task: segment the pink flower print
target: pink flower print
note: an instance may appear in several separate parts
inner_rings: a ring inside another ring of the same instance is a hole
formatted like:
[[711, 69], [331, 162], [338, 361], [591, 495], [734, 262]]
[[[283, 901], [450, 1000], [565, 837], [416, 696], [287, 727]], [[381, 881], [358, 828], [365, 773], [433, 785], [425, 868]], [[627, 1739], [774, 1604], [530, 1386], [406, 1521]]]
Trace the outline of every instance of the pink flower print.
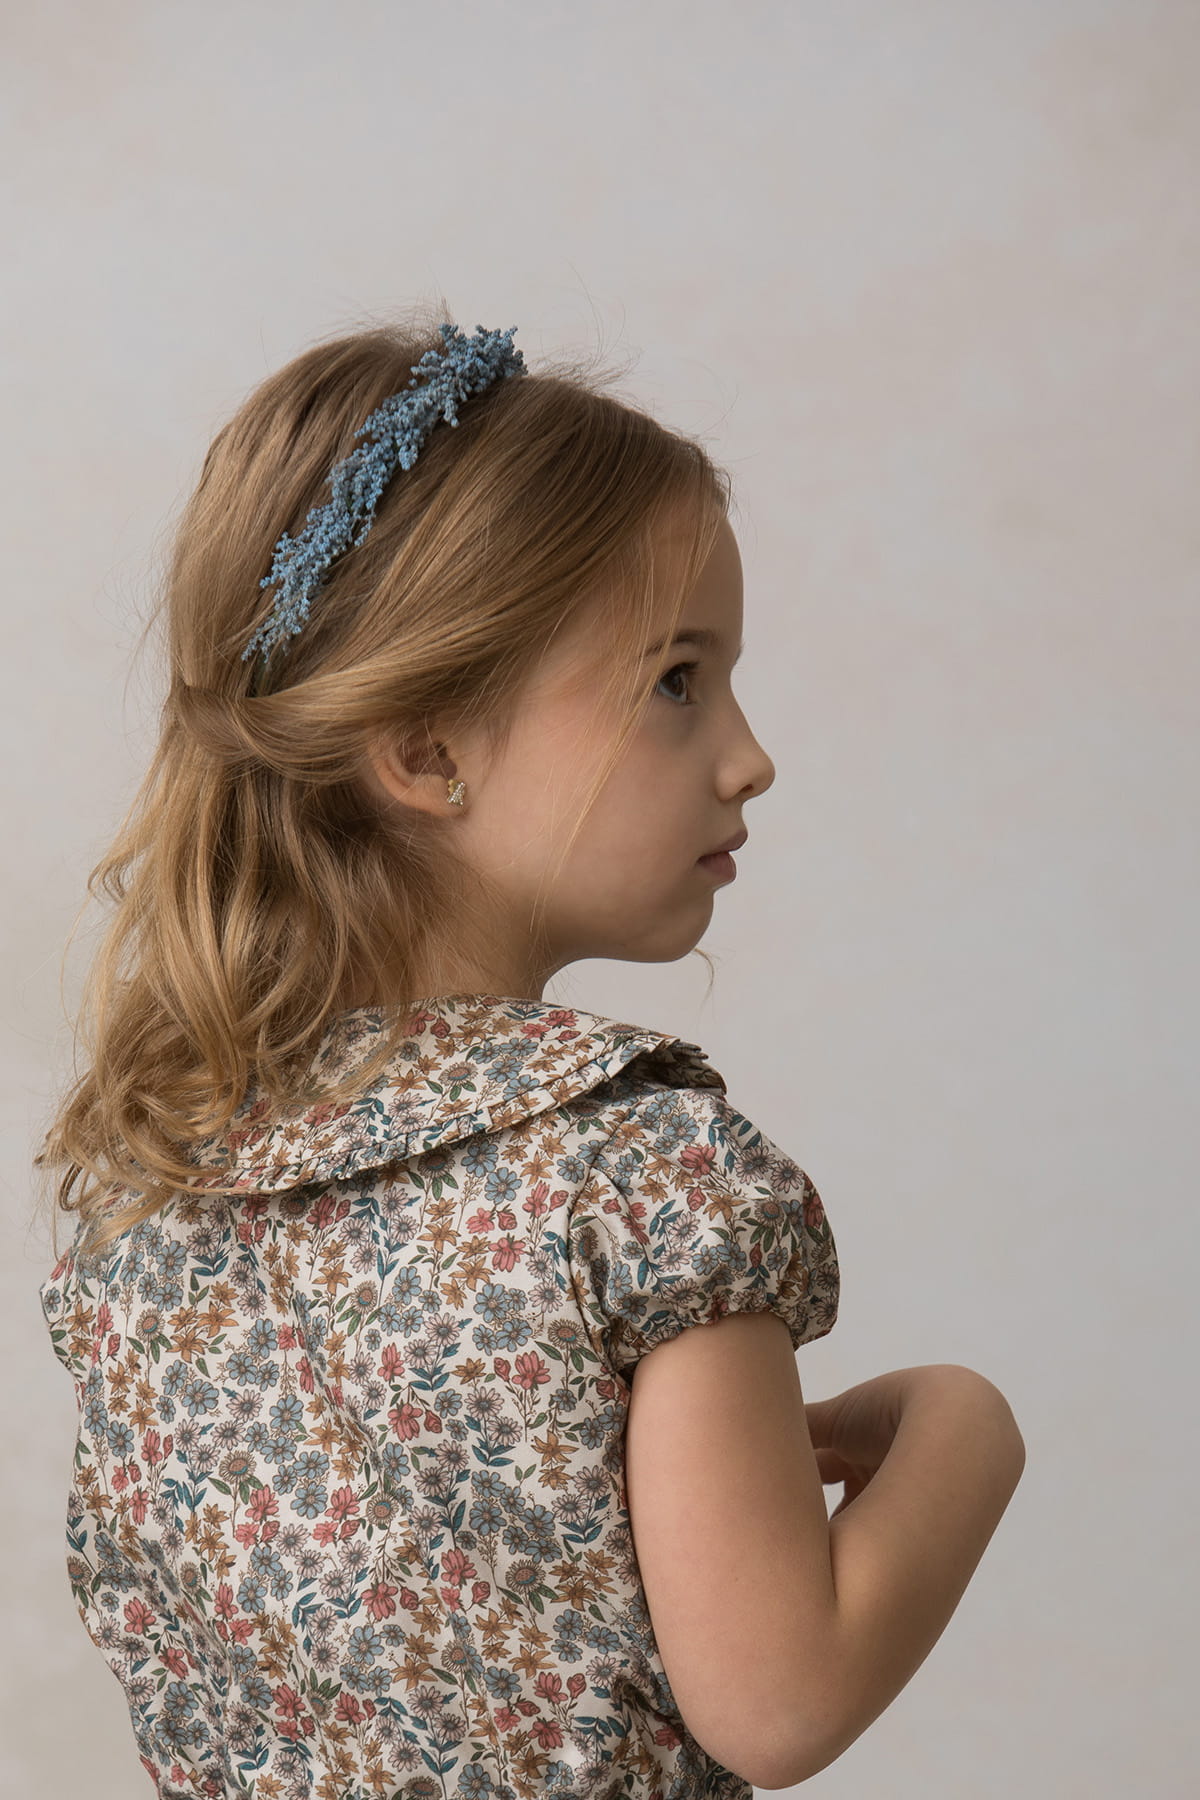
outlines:
[[318, 1232], [324, 1229], [334, 1220], [338, 1197], [335, 1193], [325, 1193], [318, 1201], [309, 1214], [312, 1230]]
[[155, 1429], [150, 1429], [145, 1433], [142, 1443], [142, 1453], [148, 1465], [152, 1467], [156, 1466], [163, 1458], [163, 1452], [159, 1433]]
[[144, 1489], [139, 1486], [130, 1494], [130, 1513], [135, 1524], [142, 1524], [146, 1516], [148, 1501], [148, 1497]]
[[338, 1537], [345, 1539], [353, 1534], [359, 1522], [353, 1515], [358, 1511], [358, 1501], [349, 1485], [335, 1490], [327, 1509], [327, 1516], [314, 1527], [313, 1536], [321, 1545], [326, 1545]]
[[364, 1596], [364, 1603], [371, 1618], [376, 1621], [390, 1617], [396, 1610], [394, 1597], [397, 1592], [397, 1588], [380, 1579], [367, 1590]]
[[261, 1218], [253, 1221], [246, 1219], [241, 1220], [238, 1225], [236, 1234], [239, 1241], [248, 1247], [253, 1244], [261, 1243], [265, 1237], [267, 1221]]
[[277, 1497], [270, 1487], [263, 1487], [255, 1490], [251, 1496], [248, 1508], [250, 1514], [259, 1524], [278, 1512]]
[[681, 1150], [679, 1159], [682, 1166], [697, 1177], [706, 1176], [710, 1173], [715, 1155], [715, 1145], [691, 1145]]
[[398, 1438], [404, 1439], [416, 1436], [420, 1429], [420, 1410], [410, 1402], [406, 1401], [400, 1405], [390, 1409], [388, 1414], [389, 1422]]
[[555, 1671], [541, 1671], [534, 1683], [534, 1691], [542, 1700], [554, 1705], [561, 1704], [564, 1698], [561, 1678]]
[[536, 1352], [525, 1352], [517, 1356], [515, 1384], [527, 1390], [533, 1390], [537, 1385], [550, 1381], [551, 1375], [548, 1366]]
[[235, 1528], [234, 1535], [239, 1542], [248, 1547], [261, 1539], [265, 1541], [274, 1535], [278, 1528], [278, 1519], [272, 1517], [278, 1511], [278, 1501], [271, 1488], [264, 1486], [253, 1490], [247, 1509], [247, 1517]]
[[141, 1600], [133, 1599], [126, 1604], [124, 1614], [128, 1633], [135, 1636], [144, 1636], [156, 1622], [155, 1616], [149, 1607]]
[[274, 1692], [275, 1707], [280, 1716], [280, 1735], [293, 1738], [300, 1735], [311, 1736], [315, 1728], [315, 1720], [305, 1709], [298, 1693], [283, 1682]]
[[516, 1216], [509, 1208], [505, 1207], [497, 1214], [497, 1223], [503, 1231], [510, 1231], [514, 1229], [517, 1223]]
[[514, 1241], [511, 1237], [506, 1237], [494, 1247], [491, 1260], [493, 1268], [510, 1271], [516, 1266], [525, 1247], [525, 1240]]
[[404, 1360], [398, 1348], [393, 1344], [388, 1343], [383, 1349], [378, 1369], [379, 1375], [388, 1380], [393, 1381], [403, 1374], [405, 1367]]
[[443, 1577], [456, 1586], [461, 1586], [476, 1573], [476, 1567], [467, 1554], [458, 1548], [452, 1548], [443, 1556], [441, 1566]]
[[351, 1487], [344, 1486], [334, 1491], [327, 1508], [327, 1514], [339, 1524], [343, 1523], [358, 1511], [359, 1503]]
[[524, 1202], [524, 1209], [534, 1218], [543, 1217], [550, 1211], [552, 1206], [561, 1204], [567, 1197], [567, 1190], [556, 1190], [553, 1194], [549, 1194], [548, 1183], [539, 1182], [530, 1198]]
[[326, 1103], [310, 1109], [304, 1116], [305, 1123], [320, 1125], [334, 1121], [346, 1115], [350, 1109], [350, 1103], [346, 1102], [336, 1106]]

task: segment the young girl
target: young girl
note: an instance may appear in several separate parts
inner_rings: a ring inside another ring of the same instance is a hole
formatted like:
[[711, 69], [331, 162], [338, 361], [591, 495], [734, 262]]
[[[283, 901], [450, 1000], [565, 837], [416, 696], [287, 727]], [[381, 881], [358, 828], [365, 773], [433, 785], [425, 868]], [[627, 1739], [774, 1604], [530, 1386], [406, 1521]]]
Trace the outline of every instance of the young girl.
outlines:
[[[81, 1418], [68, 1509], [68, 1571], [85, 1626], [124, 1687], [141, 1762], [161, 1796], [680, 1799], [794, 1785], [837, 1757], [899, 1693], [945, 1627], [1020, 1477], [1024, 1446], [1003, 1395], [958, 1364], [902, 1369], [806, 1406], [793, 1352], [835, 1324], [840, 1272], [822, 1202], [805, 1172], [727, 1101], [724, 1080], [695, 1043], [541, 998], [549, 977], [582, 957], [673, 961], [697, 945], [773, 768], [732, 695], [743, 604], [727, 482], [702, 449], [565, 365], [530, 373], [507, 332], [411, 322], [319, 343], [262, 384], [216, 437], [179, 528], [165, 592], [170, 682], [156, 756], [115, 844], [92, 875], [118, 904], [84, 996], [90, 1067], [61, 1105], [40, 1156], [78, 1230], [41, 1293], [55, 1351], [75, 1380]], [[830, 1519], [822, 1483], [845, 1488]]]

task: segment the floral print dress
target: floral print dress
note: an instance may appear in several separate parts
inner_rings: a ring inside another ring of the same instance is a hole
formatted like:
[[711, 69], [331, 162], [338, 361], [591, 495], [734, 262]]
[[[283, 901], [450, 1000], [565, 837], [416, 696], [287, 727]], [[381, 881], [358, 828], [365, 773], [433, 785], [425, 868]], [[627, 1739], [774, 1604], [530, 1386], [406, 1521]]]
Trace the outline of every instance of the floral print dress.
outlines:
[[[461, 994], [421, 1003], [387, 1072], [348, 1104], [267, 1118], [251, 1094], [228, 1131], [198, 1151], [198, 1183], [237, 1182], [238, 1196], [180, 1197], [85, 1266], [69, 1248], [40, 1292], [55, 1352], [76, 1381], [80, 1418], [67, 1518], [68, 1576], [86, 1628], [123, 1686], [142, 1763], [163, 1800], [249, 1795], [255, 1800], [523, 1800], [536, 1795], [588, 1800], [751, 1800], [751, 1785], [707, 1756], [678, 1712], [658, 1653], [633, 1547], [623, 1474], [623, 1431], [637, 1359], [688, 1326], [770, 1308], [786, 1320], [794, 1347], [827, 1334], [837, 1317], [839, 1278], [834, 1239], [809, 1176], [728, 1103], [724, 1081], [694, 1043], [546, 1001]], [[383, 1015], [364, 1007], [337, 1016], [318, 1051], [319, 1075], [338, 1079], [377, 1045]]]

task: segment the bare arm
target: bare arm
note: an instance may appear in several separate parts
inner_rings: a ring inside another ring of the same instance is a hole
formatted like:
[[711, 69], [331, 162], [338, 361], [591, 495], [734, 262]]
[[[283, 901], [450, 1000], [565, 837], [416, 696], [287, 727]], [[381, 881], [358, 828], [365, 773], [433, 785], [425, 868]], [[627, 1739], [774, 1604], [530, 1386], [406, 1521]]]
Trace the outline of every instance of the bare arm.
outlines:
[[860, 1736], [911, 1678], [951, 1618], [1020, 1477], [1025, 1449], [1007, 1401], [987, 1379], [955, 1364], [895, 1370], [834, 1398], [812, 1410], [832, 1409], [817, 1435], [843, 1463], [861, 1468], [866, 1485], [830, 1519], [796, 1359], [784, 1321], [770, 1312], [739, 1314], [686, 1330], [650, 1351], [637, 1365], [627, 1422], [626, 1471], [630, 1523], [657, 1644], [681, 1716], [708, 1756], [761, 1789], [791, 1787], [823, 1769]]
[[817, 1708], [810, 1688], [795, 1715], [808, 1720], [808, 1741], [798, 1746], [791, 1769], [782, 1771], [781, 1787], [808, 1779], [841, 1755], [891, 1703], [923, 1662], [949, 1622], [1019, 1482], [1025, 1459], [1024, 1443], [1005, 1396], [983, 1376], [954, 1364], [913, 1369], [893, 1444], [869, 1484], [828, 1526], [835, 1597]]

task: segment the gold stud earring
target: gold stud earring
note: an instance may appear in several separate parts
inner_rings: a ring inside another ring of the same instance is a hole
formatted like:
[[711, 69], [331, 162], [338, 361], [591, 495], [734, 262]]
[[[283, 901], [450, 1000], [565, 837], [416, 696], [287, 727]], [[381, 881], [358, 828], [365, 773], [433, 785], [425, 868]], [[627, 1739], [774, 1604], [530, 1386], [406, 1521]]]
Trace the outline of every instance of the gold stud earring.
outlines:
[[466, 785], [464, 781], [448, 778], [448, 803], [461, 806], [465, 803], [464, 798]]

